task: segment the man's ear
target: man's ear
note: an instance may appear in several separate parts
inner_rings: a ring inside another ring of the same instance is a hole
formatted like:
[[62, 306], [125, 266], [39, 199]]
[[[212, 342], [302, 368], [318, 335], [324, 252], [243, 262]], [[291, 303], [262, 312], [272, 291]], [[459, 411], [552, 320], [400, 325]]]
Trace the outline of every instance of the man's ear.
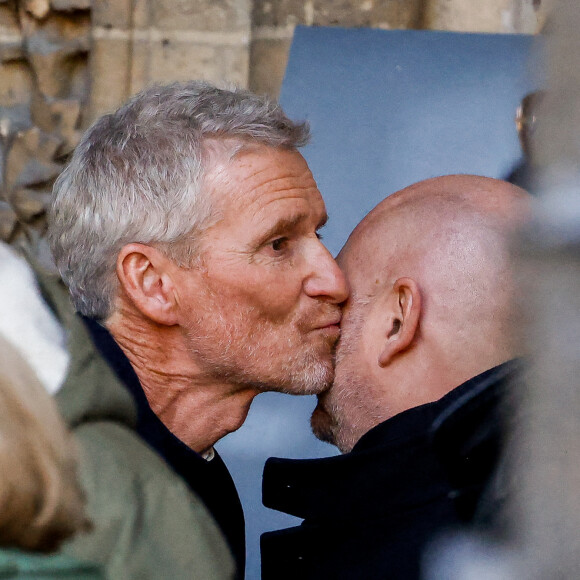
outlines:
[[378, 362], [381, 367], [387, 366], [397, 354], [408, 348], [412, 343], [418, 332], [421, 309], [421, 297], [417, 283], [413, 279], [405, 277], [397, 279], [387, 299], [387, 312], [388, 322], [384, 339], [383, 348], [379, 356]]
[[162, 252], [148, 245], [139, 243], [131, 243], [124, 246], [119, 253], [117, 261], [117, 275], [125, 293], [133, 304], [143, 315], [159, 324], [172, 326], [177, 323], [174, 288], [173, 282], [169, 270], [171, 262]]

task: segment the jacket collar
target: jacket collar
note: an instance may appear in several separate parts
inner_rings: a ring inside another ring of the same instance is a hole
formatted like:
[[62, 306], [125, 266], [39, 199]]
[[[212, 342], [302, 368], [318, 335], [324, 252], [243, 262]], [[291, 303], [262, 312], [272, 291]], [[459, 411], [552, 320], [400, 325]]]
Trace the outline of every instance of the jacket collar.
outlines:
[[[340, 505], [341, 517], [356, 516], [376, 498], [376, 509], [392, 515], [403, 512], [421, 503], [452, 492], [453, 488], [449, 478], [449, 466], [460, 466], [451, 473], [461, 472], [465, 451], [470, 452], [470, 447], [463, 448], [460, 441], [467, 441], [475, 449], [491, 435], [495, 438], [498, 425], [496, 418], [499, 398], [509, 378], [517, 369], [516, 362], [509, 362], [489, 370], [459, 386], [440, 400], [408, 410], [380, 424], [364, 435], [350, 453], [340, 456], [318, 459], [298, 460], [272, 458], [267, 461], [264, 472], [263, 499], [265, 506], [304, 518], [310, 518], [331, 513]], [[457, 444], [447, 453], [440, 452], [455, 438]], [[480, 425], [486, 426], [483, 433], [478, 432]], [[413, 482], [412, 487], [404, 482]]]

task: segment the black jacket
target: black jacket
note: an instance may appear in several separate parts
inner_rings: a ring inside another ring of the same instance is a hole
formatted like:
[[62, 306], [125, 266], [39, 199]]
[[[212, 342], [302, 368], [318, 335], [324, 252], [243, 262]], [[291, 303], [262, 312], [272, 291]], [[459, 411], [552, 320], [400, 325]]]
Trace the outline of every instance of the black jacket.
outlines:
[[134, 398], [137, 408], [137, 431], [146, 442], [162, 456], [169, 465], [203, 501], [220, 527], [236, 560], [237, 570], [237, 578], [243, 578], [245, 567], [245, 523], [241, 502], [232, 478], [224, 462], [216, 451], [213, 459], [208, 462], [171, 433], [151, 409], [136, 374], [127, 358], [107, 330], [92, 319], [82, 317], [97, 348]]
[[270, 458], [264, 467], [263, 500], [266, 506], [305, 519], [301, 526], [262, 534], [262, 579], [390, 579], [411, 580], [420, 578], [421, 557], [427, 544], [442, 532], [472, 522], [476, 509], [497, 465], [502, 443], [502, 399], [507, 383], [517, 372], [517, 363], [511, 362], [491, 369], [463, 384], [438, 401], [408, 410], [384, 422], [365, 434], [350, 453], [330, 458], [303, 460]]

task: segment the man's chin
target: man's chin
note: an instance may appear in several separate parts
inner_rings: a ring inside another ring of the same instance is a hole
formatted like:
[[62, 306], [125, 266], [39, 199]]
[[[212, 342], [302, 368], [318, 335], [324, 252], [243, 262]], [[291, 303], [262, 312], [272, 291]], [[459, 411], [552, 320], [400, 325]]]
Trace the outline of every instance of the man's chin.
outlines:
[[319, 401], [312, 414], [311, 419], [311, 429], [316, 438], [324, 442], [334, 445], [336, 445], [334, 421], [330, 414], [325, 410], [319, 399]]
[[309, 353], [309, 355], [301, 359], [296, 359], [290, 362], [284, 377], [284, 386], [279, 391], [289, 394], [296, 395], [320, 395], [329, 389], [334, 379], [334, 368], [332, 363], [332, 359], [328, 355], [322, 356], [318, 353]]

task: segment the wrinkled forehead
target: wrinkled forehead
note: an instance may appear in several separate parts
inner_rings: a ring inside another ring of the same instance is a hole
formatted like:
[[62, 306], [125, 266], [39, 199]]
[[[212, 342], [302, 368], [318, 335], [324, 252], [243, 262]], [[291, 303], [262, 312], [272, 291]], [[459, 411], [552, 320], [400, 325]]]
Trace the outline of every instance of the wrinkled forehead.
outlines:
[[243, 221], [253, 224], [256, 229], [276, 229], [281, 230], [306, 225], [318, 228], [323, 226], [327, 217], [325, 204], [304, 158], [297, 150], [260, 145], [238, 148], [234, 157], [230, 156], [231, 148], [224, 151], [219, 144], [218, 149], [213, 152], [214, 158], [205, 175], [203, 184], [204, 194], [210, 198], [213, 212], [219, 221], [224, 220], [237, 226]]
[[275, 171], [278, 179], [286, 179], [307, 174], [315, 188], [316, 185], [306, 161], [298, 150], [294, 148], [278, 147], [244, 139], [234, 138], [212, 138], [205, 140], [203, 148], [204, 176], [205, 185], [218, 175], [228, 176], [232, 179], [241, 177], [246, 178], [255, 173], [259, 181], [262, 173], [271, 173]]

